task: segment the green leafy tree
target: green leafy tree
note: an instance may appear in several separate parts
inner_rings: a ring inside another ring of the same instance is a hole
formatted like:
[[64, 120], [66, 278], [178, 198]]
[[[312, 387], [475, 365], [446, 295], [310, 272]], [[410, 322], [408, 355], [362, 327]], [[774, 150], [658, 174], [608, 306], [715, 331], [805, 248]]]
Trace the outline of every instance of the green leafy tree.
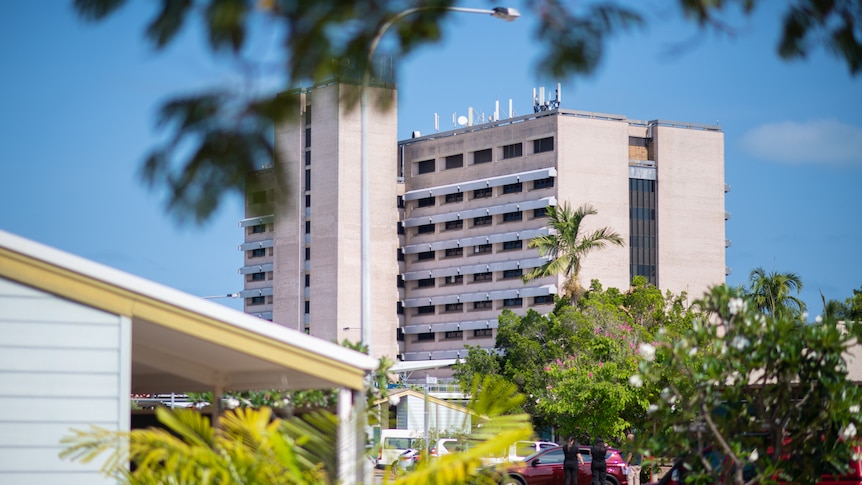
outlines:
[[[261, 483], [284, 484], [332, 484], [324, 463], [334, 463], [336, 422], [332, 415], [325, 412], [304, 423], [314, 431], [303, 437], [292, 436], [281, 419], [274, 419], [269, 408], [239, 408], [222, 415], [218, 429], [214, 429], [207, 417], [193, 410], [157, 408], [156, 415], [166, 429], [157, 428], [137, 430], [126, 433], [113, 432], [96, 427], [87, 432], [79, 431], [63, 440], [69, 447], [61, 453], [61, 457], [88, 462], [104, 452], [110, 454], [102, 469], [103, 474], [122, 483], [141, 485], [173, 483], [180, 484], [248, 484]], [[322, 455], [315, 456], [309, 450], [328, 450]], [[134, 472], [128, 469], [128, 462], [134, 463]]]
[[533, 238], [529, 244], [529, 248], [537, 248], [540, 256], [550, 256], [549, 260], [524, 276], [524, 281], [552, 275], [563, 275], [566, 280], [563, 286], [564, 294], [574, 302], [581, 293], [581, 288], [578, 280], [583, 259], [592, 251], [603, 248], [608, 244], [623, 246], [624, 242], [620, 235], [608, 227], [602, 227], [588, 234], [584, 234], [581, 226], [586, 216], [598, 214], [596, 209], [587, 203], [573, 211], [567, 202], [557, 206], [552, 206], [547, 209], [548, 227], [552, 230], [550, 234]]
[[[69, 446], [60, 455], [75, 461], [88, 462], [103, 454], [108, 455], [101, 473], [122, 483], [136, 485], [187, 484], [327, 484], [336, 482], [338, 419], [331, 413], [324, 410], [284, 419], [274, 417], [268, 406], [259, 409], [239, 408], [222, 414], [216, 429], [205, 416], [193, 410], [157, 408], [156, 413], [165, 429], [156, 428], [117, 432], [95, 427], [88, 431], [75, 431], [62, 441]], [[397, 485], [433, 483], [442, 484], [493, 483], [494, 469], [482, 467], [482, 457], [499, 455], [517, 441], [526, 439], [533, 434], [528, 415], [517, 412], [524, 399], [513, 385], [492, 375], [474, 382], [468, 407], [477, 423], [470, 433], [471, 448], [422, 465], [415, 471], [392, 481]]]
[[542, 316], [532, 310], [522, 317], [506, 311], [500, 316], [495, 354], [489, 354], [479, 349], [471, 349], [465, 361], [456, 366], [456, 373], [463, 383], [484, 372], [496, 372], [517, 385], [528, 398], [524, 405], [537, 428], [554, 428], [558, 433], [621, 438], [625, 430], [636, 428], [641, 430], [646, 418], [646, 409], [656, 389], [633, 386], [629, 380], [637, 371], [641, 345], [652, 343], [654, 330], [659, 328], [671, 335], [679, 335], [689, 327], [694, 319], [693, 312], [686, 306], [682, 297], [670, 295], [663, 297], [656, 288], [639, 279], [631, 289], [623, 293], [614, 288], [603, 289], [596, 280], [574, 308], [562, 301], [551, 314]]
[[802, 300], [792, 293], [799, 294], [803, 287], [802, 279], [797, 274], [790, 272], [768, 272], [760, 266], [751, 271], [749, 278], [749, 298], [757, 310], [773, 316], [788, 316], [801, 315], [807, 307]]
[[858, 321], [862, 320], [862, 287], [859, 289], [852, 289], [853, 295], [842, 302], [838, 300], [828, 300], [821, 294], [824, 306], [824, 317], [830, 317], [839, 320], [851, 320]]
[[862, 321], [862, 286], [861, 288], [852, 290], [853, 296], [847, 298], [845, 302], [846, 308], [844, 318], [848, 320]]
[[[454, 4], [454, 0], [437, 0], [420, 4], [391, 1], [352, 1], [319, 0], [312, 2], [277, 0], [160, 0], [154, 16], [146, 21], [145, 38], [157, 50], [168, 48], [189, 23], [203, 24], [209, 48], [222, 60], [241, 66], [245, 77], [270, 67], [258, 65], [248, 47], [254, 27], [263, 20], [276, 25], [284, 61], [278, 64], [284, 83], [280, 90], [292, 89], [304, 82], [337, 78], [357, 83], [368, 66], [375, 75], [374, 67], [365, 65], [369, 48], [384, 24], [408, 8], [420, 6], [416, 13], [399, 21], [393, 28], [397, 39], [390, 53], [397, 59], [441, 38], [441, 25], [451, 13], [445, 9]], [[296, 112], [293, 99], [259, 89], [248, 89], [249, 82], [238, 88], [218, 85], [198, 94], [178, 96], [165, 102], [159, 111], [158, 125], [171, 133], [164, 144], [153, 149], [146, 159], [142, 174], [148, 184], [168, 189], [168, 207], [176, 217], [205, 221], [229, 192], [242, 193], [245, 175], [250, 169], [273, 161], [272, 125]], [[536, 17], [536, 38], [544, 54], [538, 65], [555, 78], [589, 74], [600, 64], [606, 43], [615, 36], [645, 25], [650, 5], [632, 1], [624, 5], [608, 0], [572, 4], [555, 0], [529, 0], [524, 14]], [[862, 0], [799, 0], [787, 3], [777, 47], [779, 57], [796, 60], [821, 47], [846, 63], [853, 75], [862, 70], [862, 38], [859, 34]], [[760, 2], [756, 0], [676, 0], [677, 9], [706, 32], [733, 32], [723, 16], [734, 7], [749, 15]], [[116, 13], [128, 0], [74, 0], [74, 9], [83, 20], [101, 21]]]
[[577, 311], [572, 312], [572, 324], [575, 330], [571, 355], [549, 362], [544, 369], [548, 375], [549, 385], [539, 397], [538, 408], [550, 420], [557, 422], [563, 434], [586, 435], [614, 440], [622, 438], [629, 429], [643, 429], [649, 400], [657, 391], [653, 386], [636, 386], [630, 380], [637, 372], [642, 348], [650, 346], [658, 329], [677, 334], [689, 327], [694, 317], [692, 312], [684, 306], [681, 298], [669, 294], [664, 298], [658, 289], [639, 278], [628, 292], [623, 293], [613, 288], [603, 289], [597, 281], [593, 281], [590, 289], [578, 303]]
[[487, 351], [479, 346], [464, 345], [467, 352], [465, 360], [457, 362], [453, 367], [454, 371], [454, 377], [458, 382], [461, 388], [466, 389], [477, 375], [496, 375], [500, 374], [500, 359], [495, 353]]
[[[773, 483], [777, 480], [787, 483], [815, 483], [823, 472], [839, 472], [847, 468], [850, 458], [850, 445], [855, 442], [861, 415], [862, 390], [847, 378], [846, 352], [862, 334], [862, 326], [849, 322], [844, 332], [835, 320], [827, 319], [819, 325], [807, 325], [796, 312], [770, 314], [752, 303], [742, 290], [721, 285], [713, 289], [697, 304], [705, 313], [683, 337], [658, 334], [654, 359], [640, 361], [638, 378], [645, 386], [661, 387], [661, 392], [650, 402], [648, 428], [657, 431], [651, 436], [641, 435], [639, 446], [650, 453], [687, 458], [687, 483]], [[701, 454], [699, 450], [711, 450], [709, 454]]]

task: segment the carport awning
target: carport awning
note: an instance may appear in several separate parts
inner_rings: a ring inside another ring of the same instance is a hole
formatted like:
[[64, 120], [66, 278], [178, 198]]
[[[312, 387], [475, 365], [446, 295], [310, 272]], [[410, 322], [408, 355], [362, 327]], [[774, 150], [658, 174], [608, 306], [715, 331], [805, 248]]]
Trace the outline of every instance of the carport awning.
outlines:
[[55, 294], [61, 297], [128, 318], [132, 324], [131, 361], [132, 393], [190, 392], [211, 390], [216, 387], [226, 390], [342, 388], [362, 390], [365, 376], [376, 367], [377, 361], [369, 356], [229, 308], [37, 243], [0, 231], [0, 276]]

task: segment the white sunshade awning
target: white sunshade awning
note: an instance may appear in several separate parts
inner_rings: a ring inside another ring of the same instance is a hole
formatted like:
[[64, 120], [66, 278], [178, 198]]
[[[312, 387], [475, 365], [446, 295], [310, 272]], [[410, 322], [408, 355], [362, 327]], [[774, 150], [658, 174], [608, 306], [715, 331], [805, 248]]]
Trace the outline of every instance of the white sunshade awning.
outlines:
[[265, 263], [265, 264], [245, 266], [238, 269], [239, 274], [246, 274], [264, 272], [273, 271], [274, 267], [274, 263]]
[[266, 215], [262, 216], [258, 216], [243, 219], [238, 222], [239, 227], [246, 227], [264, 224], [270, 223], [274, 221], [274, 215]]
[[538, 170], [518, 173], [514, 174], [470, 181], [459, 183], [414, 190], [405, 193], [403, 197], [405, 201], [421, 199], [427, 197], [437, 196], [461, 192], [465, 192], [490, 187], [495, 187], [520, 182], [524, 182], [543, 179], [556, 176], [557, 172], [555, 168], [548, 168]]
[[271, 296], [273, 293], [273, 287], [265, 287], [263, 288], [249, 289], [239, 292], [240, 297], [244, 298], [248, 298], [258, 296]]
[[472, 247], [487, 244], [506, 242], [520, 239], [526, 240], [550, 234], [549, 227], [542, 227], [537, 229], [527, 229], [519, 231], [493, 234], [482, 236], [477, 236], [425, 243], [407, 245], [403, 246], [402, 251], [406, 254], [412, 254], [434, 250], [442, 250], [457, 247]]
[[247, 251], [255, 249], [269, 248], [274, 246], [274, 241], [271, 239], [266, 239], [264, 240], [247, 242], [238, 246], [239, 251]]
[[461, 211], [414, 217], [403, 220], [403, 227], [414, 227], [427, 224], [434, 224], [458, 220], [466, 220], [478, 217], [490, 216], [547, 207], [556, 205], [558, 200], [553, 196], [533, 200], [529, 200], [504, 204], [500, 204], [482, 208], [470, 209]]
[[407, 362], [397, 362], [390, 368], [390, 372], [410, 372], [420, 370], [427, 370], [448, 367], [457, 363], [457, 359], [445, 359], [441, 360], [430, 360]]

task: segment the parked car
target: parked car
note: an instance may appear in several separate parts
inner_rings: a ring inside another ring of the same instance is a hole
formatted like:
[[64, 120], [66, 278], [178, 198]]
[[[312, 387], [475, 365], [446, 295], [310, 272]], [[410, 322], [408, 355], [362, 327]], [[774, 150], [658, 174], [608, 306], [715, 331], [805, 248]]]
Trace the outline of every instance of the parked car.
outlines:
[[[862, 451], [862, 447], [858, 446], [854, 450], [854, 454], [851, 460], [849, 468], [843, 475], [837, 477], [827, 474], [822, 475], [821, 479], [814, 485], [862, 485]], [[662, 476], [660, 480], [649, 485], [683, 485], [685, 482], [685, 458], [679, 458], [674, 463], [671, 469]], [[722, 460], [718, 454], [708, 450], [703, 453], [713, 462], [713, 466], [720, 464]], [[748, 466], [743, 471], [744, 479], [747, 481], [754, 477], [755, 472], [752, 466]]]
[[397, 462], [397, 467], [404, 471], [414, 470], [421, 459], [421, 453], [416, 449], [410, 449], [399, 455]]
[[[495, 464], [499, 463], [520, 461], [538, 451], [559, 446], [555, 443], [542, 441], [520, 441], [512, 445], [507, 452], [499, 456], [493, 457], [488, 457], [482, 460], [487, 464]], [[466, 440], [453, 438], [442, 438], [437, 441], [436, 445], [432, 447], [430, 453], [432, 457], [444, 456], [448, 454], [465, 450], [470, 448], [472, 444], [470, 440]]]
[[455, 438], [442, 438], [437, 440], [436, 444], [430, 449], [430, 455], [432, 458], [446, 455], [466, 449], [469, 445], [466, 441]]
[[399, 466], [399, 457], [407, 451], [418, 449], [420, 445], [418, 442], [418, 435], [415, 431], [400, 429], [385, 429], [381, 431], [379, 455], [376, 464], [377, 468], [382, 469], [391, 466]]
[[[565, 477], [563, 468], [564, 456], [562, 447], [557, 446], [541, 450], [520, 461], [502, 469], [499, 484], [504, 485], [549, 485], [563, 483]], [[607, 469], [606, 485], [620, 485], [626, 483], [626, 478], [624, 474], [625, 462], [617, 449], [609, 448], [606, 455]], [[584, 464], [579, 466], [578, 479], [578, 485], [590, 485], [592, 479], [590, 447], [582, 446], [579, 451], [584, 459]]]

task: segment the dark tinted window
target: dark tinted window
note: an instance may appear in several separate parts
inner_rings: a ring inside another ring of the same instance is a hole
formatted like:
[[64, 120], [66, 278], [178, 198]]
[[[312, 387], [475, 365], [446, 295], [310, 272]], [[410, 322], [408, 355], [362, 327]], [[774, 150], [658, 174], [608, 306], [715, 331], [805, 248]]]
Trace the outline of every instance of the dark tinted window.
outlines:
[[547, 138], [539, 139], [533, 141], [534, 149], [534, 153], [538, 153], [552, 151], [554, 150], [554, 137], [549, 137]]
[[446, 169], [459, 168], [463, 166], [463, 154], [459, 154], [455, 155], [447, 156], [445, 160], [445, 165]]
[[435, 204], [435, 197], [431, 196], [433, 197], [428, 197], [422, 198], [417, 200], [417, 206], [419, 207], [423, 207], [434, 206]]
[[533, 189], [549, 188], [554, 186], [554, 177], [549, 177], [533, 181]]
[[521, 142], [516, 144], [508, 145], [503, 147], [503, 158], [506, 159], [511, 158], [518, 157], [522, 156], [523, 152], [523, 146]]
[[503, 186], [503, 194], [507, 194], [516, 193], [522, 192], [523, 188], [521, 183], [520, 182], [518, 183], [508, 184]]
[[503, 221], [505, 222], [509, 222], [518, 221], [522, 220], [522, 213], [520, 212], [509, 212], [511, 213], [507, 213], [503, 214]]
[[417, 163], [417, 174], [421, 174], [430, 173], [435, 171], [435, 160], [430, 160], [422, 161]]
[[483, 198], [487, 198], [492, 196], [492, 190], [489, 186], [488, 188], [477, 189], [473, 191], [473, 195], [474, 199]]
[[487, 163], [492, 161], [492, 149], [484, 149], [486, 150], [481, 150], [474, 152], [473, 159], [473, 163], [476, 164]]
[[445, 197], [445, 202], [448, 203], [452, 203], [459, 202], [463, 201], [463, 192], [456, 192], [458, 193], [448, 194]]

